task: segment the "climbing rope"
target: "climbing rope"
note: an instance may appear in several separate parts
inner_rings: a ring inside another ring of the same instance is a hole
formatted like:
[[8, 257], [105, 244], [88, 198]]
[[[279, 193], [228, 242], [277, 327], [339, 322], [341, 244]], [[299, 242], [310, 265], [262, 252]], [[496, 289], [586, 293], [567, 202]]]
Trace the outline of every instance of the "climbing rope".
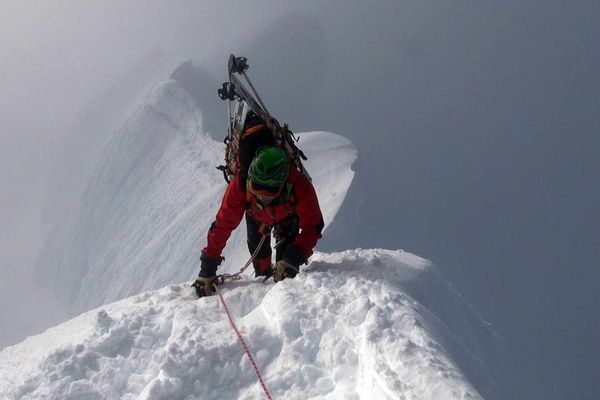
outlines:
[[216, 292], [224, 308], [230, 323], [238, 338], [252, 365], [258, 378], [260, 384], [266, 396], [270, 400], [272, 400], [272, 397], [267, 387], [260, 371], [244, 339], [236, 325], [230, 312], [224, 300], [223, 296], [221, 292], [215, 284]]
[[263, 234], [259, 243], [254, 252], [244, 266], [237, 272], [233, 274], [227, 274], [229, 273], [222, 274], [217, 276], [216, 286], [220, 285], [227, 281], [231, 281], [243, 279], [241, 274], [250, 266], [250, 264], [254, 261], [265, 240], [268, 235]]
[[242, 280], [242, 274], [249, 266], [253, 262], [262, 246], [269, 233], [263, 233], [260, 241], [253, 254], [244, 266], [237, 272], [233, 274], [222, 274], [217, 276], [217, 279], [214, 285], [215, 290], [224, 308], [229, 321], [252, 365], [258, 378], [260, 384], [268, 399], [272, 400], [272, 397], [267, 387], [260, 371], [244, 339], [236, 325], [223, 297], [222, 292], [217, 287], [227, 281]]

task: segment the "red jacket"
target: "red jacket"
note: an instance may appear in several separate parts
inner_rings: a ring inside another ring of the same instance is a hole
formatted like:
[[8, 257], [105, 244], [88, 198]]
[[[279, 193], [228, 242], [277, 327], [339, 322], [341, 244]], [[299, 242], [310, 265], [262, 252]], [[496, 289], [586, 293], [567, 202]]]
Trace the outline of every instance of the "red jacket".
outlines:
[[314, 247], [320, 238], [323, 227], [323, 220], [315, 190], [311, 182], [291, 164], [287, 182], [291, 187], [291, 195], [287, 201], [281, 204], [269, 205], [263, 208], [259, 207], [253, 197], [245, 192], [242, 186], [239, 174], [230, 182], [226, 190], [215, 221], [208, 232], [208, 240], [207, 245], [202, 252], [209, 257], [220, 258], [227, 241], [233, 231], [241, 222], [244, 212], [259, 222], [271, 226], [281, 221], [295, 211], [299, 219], [300, 232], [290, 247], [295, 247], [302, 252], [306, 260], [312, 255]]

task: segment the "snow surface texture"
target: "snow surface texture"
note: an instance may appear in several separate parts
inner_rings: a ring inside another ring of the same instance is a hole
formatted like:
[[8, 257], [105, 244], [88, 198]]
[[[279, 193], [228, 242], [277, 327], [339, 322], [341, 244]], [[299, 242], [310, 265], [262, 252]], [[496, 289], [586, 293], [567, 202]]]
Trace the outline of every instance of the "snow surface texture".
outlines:
[[[59, 299], [72, 315], [106, 303], [148, 290], [160, 288], [168, 284], [192, 279], [198, 272], [200, 251], [205, 244], [207, 231], [215, 216], [225, 188], [225, 180], [215, 167], [222, 163], [225, 145], [212, 139], [203, 131], [201, 111], [188, 92], [172, 79], [151, 88], [132, 106], [121, 128], [117, 129], [99, 157], [94, 172], [83, 180], [88, 182], [79, 205], [75, 199], [72, 208], [52, 234], [40, 266], [40, 275], [53, 283]], [[301, 147], [310, 158], [307, 165], [318, 193], [327, 227], [341, 205], [354, 175], [350, 167], [356, 158], [356, 149], [347, 139], [330, 132], [299, 133]], [[239, 270], [248, 258], [243, 222], [229, 241], [224, 253], [226, 260], [220, 271], [231, 272]]]
[[[499, 398], [485, 363], [497, 361], [490, 358], [489, 350], [494, 347], [495, 336], [438, 274], [426, 260], [402, 251], [356, 250], [332, 254], [316, 253], [312, 263], [294, 280], [262, 283], [260, 279], [239, 281], [222, 286], [224, 297], [262, 372], [274, 398], [299, 399], [472, 399]], [[265, 398], [250, 362], [244, 353], [216, 297], [197, 299], [187, 283], [137, 295], [93, 310], [0, 352], [0, 399], [258, 399]], [[468, 372], [479, 393], [461, 370]]]

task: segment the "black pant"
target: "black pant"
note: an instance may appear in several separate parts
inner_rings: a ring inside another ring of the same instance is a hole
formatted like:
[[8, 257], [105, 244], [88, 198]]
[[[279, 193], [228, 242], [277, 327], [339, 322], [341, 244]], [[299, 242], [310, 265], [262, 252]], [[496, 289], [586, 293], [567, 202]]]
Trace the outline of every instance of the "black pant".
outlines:
[[[285, 251], [288, 246], [293, 243], [299, 231], [298, 218], [296, 214], [291, 214], [287, 218], [273, 226], [273, 231], [276, 241], [276, 262], [282, 258]], [[266, 237], [253, 262], [256, 276], [266, 275], [270, 268], [272, 262], [271, 233], [269, 229], [269, 233]], [[247, 238], [247, 242], [250, 254], [254, 254], [259, 244], [262, 237], [261, 228], [261, 224], [246, 213]]]

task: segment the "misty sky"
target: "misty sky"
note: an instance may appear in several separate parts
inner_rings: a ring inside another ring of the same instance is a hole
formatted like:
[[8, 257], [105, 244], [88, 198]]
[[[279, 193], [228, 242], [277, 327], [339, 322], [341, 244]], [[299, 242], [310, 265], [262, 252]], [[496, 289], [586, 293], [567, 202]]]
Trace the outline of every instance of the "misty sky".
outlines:
[[[149, 54], [161, 54], [165, 80], [179, 64], [193, 57], [205, 63], [209, 72], [222, 77], [229, 52], [241, 52], [250, 58], [251, 75], [272, 112], [297, 130], [330, 130], [350, 138], [359, 149], [356, 178], [339, 218], [321, 244], [322, 251], [362, 247], [402, 248], [433, 260], [463, 295], [504, 337], [515, 354], [524, 398], [591, 398], [598, 393], [600, 312], [598, 254], [600, 231], [600, 190], [597, 183], [600, 166], [600, 40], [600, 4], [592, 1], [468, 2], [317, 2], [231, 2], [217, 6], [195, 1], [116, 2], [7, 1], [0, 19], [0, 121], [1, 149], [0, 236], [1, 263], [0, 302], [0, 347], [44, 326], [44, 320], [60, 319], [62, 314], [33, 273], [51, 218], [41, 212], [49, 189], [45, 184], [62, 168], [62, 151], [74, 135], [72, 127], [86, 107]], [[215, 127], [220, 118], [205, 117]], [[18, 316], [9, 327], [5, 320]]]

